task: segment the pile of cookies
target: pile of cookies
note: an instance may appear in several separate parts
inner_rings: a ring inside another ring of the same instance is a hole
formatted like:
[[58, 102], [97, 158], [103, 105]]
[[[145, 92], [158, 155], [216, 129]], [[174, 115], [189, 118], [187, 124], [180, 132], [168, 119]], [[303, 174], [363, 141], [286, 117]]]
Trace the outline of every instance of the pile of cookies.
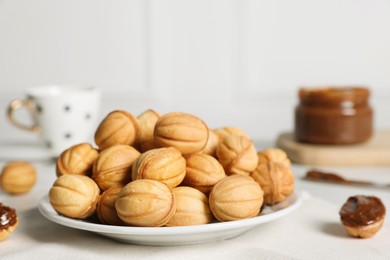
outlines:
[[291, 170], [290, 161], [282, 150], [275, 148], [260, 151], [256, 150], [248, 134], [238, 128], [230, 127], [211, 129], [199, 118], [188, 113], [176, 112], [161, 115], [155, 111], [149, 109], [137, 117], [126, 111], [117, 110], [108, 114], [99, 125], [95, 133], [95, 141], [98, 149], [87, 143], [77, 144], [64, 151], [57, 159], [56, 173], [58, 177], [49, 192], [50, 204], [60, 214], [71, 218], [82, 219], [88, 218], [96, 214], [102, 224], [150, 227], [169, 226], [180, 226], [206, 224], [212, 221], [230, 221], [255, 217], [260, 213], [263, 205], [271, 205], [281, 202], [294, 191], [294, 176]]

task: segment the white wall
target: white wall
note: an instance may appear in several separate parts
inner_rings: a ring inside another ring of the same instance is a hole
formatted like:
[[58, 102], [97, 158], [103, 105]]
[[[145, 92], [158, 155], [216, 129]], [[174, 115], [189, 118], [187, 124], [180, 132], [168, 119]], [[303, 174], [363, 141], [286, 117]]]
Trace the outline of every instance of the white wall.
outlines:
[[115, 109], [127, 109], [135, 115], [150, 107], [163, 113], [175, 110], [189, 112], [200, 116], [212, 127], [234, 125], [245, 129], [256, 139], [274, 140], [280, 131], [293, 130], [293, 108], [297, 101], [296, 93], [299, 86], [335, 84], [357, 84], [371, 87], [373, 94], [372, 101], [376, 114], [376, 128], [390, 127], [390, 19], [390, 0], [278, 0], [115, 0], [69, 0], [0, 0], [0, 133], [4, 133], [1, 138], [24, 138], [28, 135], [18, 130], [13, 131], [5, 118], [5, 108], [7, 103], [14, 98], [22, 96], [26, 87], [44, 84], [81, 84], [96, 85], [104, 91], [102, 117], [109, 111]]

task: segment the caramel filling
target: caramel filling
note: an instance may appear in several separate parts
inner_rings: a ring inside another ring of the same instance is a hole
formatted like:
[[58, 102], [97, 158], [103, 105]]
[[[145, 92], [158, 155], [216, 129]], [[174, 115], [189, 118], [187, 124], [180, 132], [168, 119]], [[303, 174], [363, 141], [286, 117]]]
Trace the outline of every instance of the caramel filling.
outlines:
[[373, 130], [373, 111], [368, 101], [370, 93], [368, 89], [356, 87], [327, 87], [329, 88], [301, 89], [299, 92], [299, 103], [295, 110], [295, 139], [301, 142], [319, 144], [349, 144], [360, 143], [366, 141], [371, 137]]
[[16, 214], [15, 210], [9, 207], [5, 206], [1, 203], [0, 204], [0, 231], [16, 224], [17, 219], [16, 218]]
[[336, 174], [332, 173], [323, 172], [318, 170], [312, 170], [308, 171], [305, 177], [305, 178], [309, 179], [318, 180], [328, 181], [340, 183], [344, 183], [348, 182], [347, 180], [340, 176]]

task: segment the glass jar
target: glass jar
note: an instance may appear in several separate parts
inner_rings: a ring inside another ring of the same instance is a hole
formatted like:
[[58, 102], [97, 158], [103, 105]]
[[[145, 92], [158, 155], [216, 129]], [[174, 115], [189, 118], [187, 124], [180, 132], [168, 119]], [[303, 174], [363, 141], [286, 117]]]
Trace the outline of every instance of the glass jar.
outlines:
[[362, 87], [327, 87], [323, 88], [303, 88], [299, 90], [299, 103], [295, 110], [295, 137], [297, 141], [318, 144], [352, 144], [364, 142], [370, 138], [372, 134], [373, 124], [373, 111], [368, 102], [370, 93], [369, 89]]

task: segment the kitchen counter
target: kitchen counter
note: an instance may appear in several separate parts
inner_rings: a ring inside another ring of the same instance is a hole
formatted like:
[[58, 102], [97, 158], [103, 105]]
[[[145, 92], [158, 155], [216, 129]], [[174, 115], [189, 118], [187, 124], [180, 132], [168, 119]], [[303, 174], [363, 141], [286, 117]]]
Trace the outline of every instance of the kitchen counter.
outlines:
[[[0, 168], [4, 165], [5, 159], [20, 159], [30, 154], [28, 158], [36, 166], [38, 174], [38, 181], [32, 190], [27, 194], [16, 196], [11, 196], [0, 191], [0, 202], [16, 209], [19, 217], [19, 226], [6, 240], [0, 243], [0, 259], [106, 259], [218, 259], [349, 259], [390, 259], [390, 218], [388, 213], [383, 227], [374, 237], [366, 239], [356, 239], [348, 236], [341, 225], [339, 219], [338, 211], [350, 195], [374, 195], [381, 198], [387, 209], [390, 209], [390, 190], [375, 188], [352, 187], [333, 184], [317, 183], [306, 181], [302, 178], [310, 167], [301, 165], [293, 165], [293, 170], [296, 178], [296, 190], [303, 200], [299, 208], [286, 216], [270, 222], [259, 225], [245, 233], [234, 238], [203, 244], [180, 246], [144, 246], [121, 243], [91, 232], [74, 229], [51, 222], [41, 215], [37, 208], [38, 203], [48, 192], [56, 177], [55, 172], [55, 161], [47, 159], [45, 152], [38, 146], [25, 147], [7, 142], [0, 146]], [[345, 177], [382, 183], [390, 183], [390, 168], [369, 167], [365, 168], [341, 168], [319, 167], [323, 170], [336, 172]]]

